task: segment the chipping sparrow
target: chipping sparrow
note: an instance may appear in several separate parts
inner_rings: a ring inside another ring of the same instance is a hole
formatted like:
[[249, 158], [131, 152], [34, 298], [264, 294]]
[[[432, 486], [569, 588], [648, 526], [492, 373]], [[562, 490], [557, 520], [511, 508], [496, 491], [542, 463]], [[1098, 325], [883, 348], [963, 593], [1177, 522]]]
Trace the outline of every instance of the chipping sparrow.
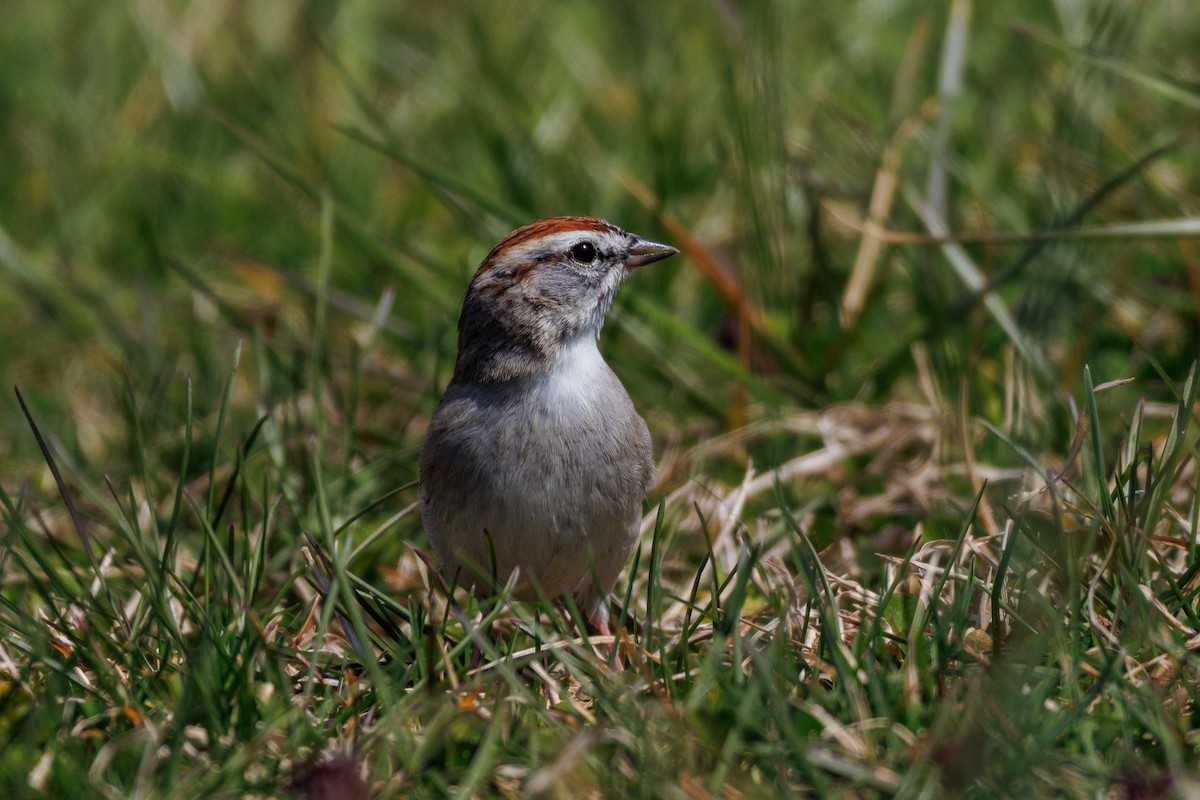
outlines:
[[636, 541], [644, 496], [656, 480], [650, 435], [623, 386], [596, 349], [599, 332], [618, 287], [637, 268], [677, 253], [677, 249], [630, 234], [598, 218], [558, 217], [535, 222], [508, 234], [486, 257], [469, 286], [460, 316], [457, 360], [453, 376], [427, 432], [420, 459], [420, 509], [424, 527], [449, 579], [488, 590], [493, 573], [501, 586], [519, 569], [518, 597], [533, 597], [533, 582], [550, 598], [573, 594], [595, 631], [609, 634], [607, 597]]

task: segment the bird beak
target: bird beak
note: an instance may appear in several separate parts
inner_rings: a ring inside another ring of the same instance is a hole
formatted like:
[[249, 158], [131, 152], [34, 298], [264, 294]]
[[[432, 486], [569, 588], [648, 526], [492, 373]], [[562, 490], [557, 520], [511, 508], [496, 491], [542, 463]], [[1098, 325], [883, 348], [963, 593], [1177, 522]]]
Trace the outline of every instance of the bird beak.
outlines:
[[650, 240], [634, 236], [634, 242], [628, 253], [626, 264], [627, 269], [633, 269], [661, 260], [678, 253], [676, 248]]

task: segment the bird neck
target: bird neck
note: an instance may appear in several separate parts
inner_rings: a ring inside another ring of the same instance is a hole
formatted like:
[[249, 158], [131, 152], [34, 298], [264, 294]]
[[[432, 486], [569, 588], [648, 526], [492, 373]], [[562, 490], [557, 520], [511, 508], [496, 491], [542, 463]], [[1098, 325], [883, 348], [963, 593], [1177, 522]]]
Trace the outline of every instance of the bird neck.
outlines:
[[460, 383], [491, 383], [542, 379], [571, 380], [603, 362], [597, 346], [598, 330], [584, 330], [564, 340], [548, 335], [515, 335], [512, 329], [489, 325], [460, 330], [459, 349], [453, 379]]

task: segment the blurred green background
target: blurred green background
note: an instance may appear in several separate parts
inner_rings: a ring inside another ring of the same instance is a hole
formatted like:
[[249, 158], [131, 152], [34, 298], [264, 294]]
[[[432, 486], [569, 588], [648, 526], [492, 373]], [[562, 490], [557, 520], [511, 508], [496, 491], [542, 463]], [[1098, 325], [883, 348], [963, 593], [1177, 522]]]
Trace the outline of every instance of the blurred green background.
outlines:
[[[932, 244], [885, 246], [855, 319], [840, 311], [861, 238], [830, 209], [861, 219], [890, 146], [897, 185], [886, 228], [923, 233], [915, 208], [936, 170], [945, 175], [944, 221], [952, 232], [985, 236], [1196, 215], [1199, 8], [1188, 2], [959, 4], [963, 37], [956, 91], [939, 90], [951, 13], [948, 3], [679, 3], [131, 2], [67, 5], [8, 0], [0, 19], [0, 327], [3, 382], [20, 385], [80, 461], [108, 469], [122, 462], [122, 361], [127, 361], [149, 411], [181, 405], [183, 374], [192, 373], [199, 416], [212, 413], [236, 338], [254, 341], [279, 368], [278, 385], [254, 387], [260, 407], [294, 396], [313, 355], [343, 380], [383, 289], [395, 290], [389, 317], [365, 374], [363, 429], [398, 445], [434, 400], [452, 359], [457, 305], [474, 266], [501, 234], [528, 220], [561, 213], [593, 213], [647, 235], [678, 238], [662, 221], [669, 216], [731, 277], [761, 320], [755, 335], [695, 263], [696, 251], [641, 274], [623, 293], [604, 347], [661, 434], [707, 432], [783, 405], [813, 406], [849, 398], [878, 402], [915, 393], [913, 345], [927, 352], [932, 377], [952, 397], [966, 379], [971, 410], [995, 418], [1009, 376], [1026, 372], [1047, 404], [1078, 387], [1082, 364], [1091, 362], [1098, 381], [1130, 375], [1156, 379], [1143, 350], [1177, 378], [1196, 353], [1200, 264], [1192, 240], [1161, 237], [964, 245], [1045, 370], [1005, 362], [1015, 343]], [[0, 461], [9, 477], [24, 474], [40, 460], [12, 397], [3, 403]], [[1045, 409], [1021, 420], [1038, 445], [1063, 429]], [[330, 309], [316, 312], [318, 290]]]

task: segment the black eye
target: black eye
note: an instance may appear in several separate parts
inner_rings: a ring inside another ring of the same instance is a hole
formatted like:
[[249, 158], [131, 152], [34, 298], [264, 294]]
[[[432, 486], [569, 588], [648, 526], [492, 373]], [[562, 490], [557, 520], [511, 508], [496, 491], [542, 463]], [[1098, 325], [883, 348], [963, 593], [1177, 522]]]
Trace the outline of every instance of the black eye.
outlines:
[[585, 241], [577, 244], [572, 247], [569, 252], [572, 258], [576, 261], [582, 264], [589, 264], [596, 258], [597, 252], [595, 246], [590, 242]]

